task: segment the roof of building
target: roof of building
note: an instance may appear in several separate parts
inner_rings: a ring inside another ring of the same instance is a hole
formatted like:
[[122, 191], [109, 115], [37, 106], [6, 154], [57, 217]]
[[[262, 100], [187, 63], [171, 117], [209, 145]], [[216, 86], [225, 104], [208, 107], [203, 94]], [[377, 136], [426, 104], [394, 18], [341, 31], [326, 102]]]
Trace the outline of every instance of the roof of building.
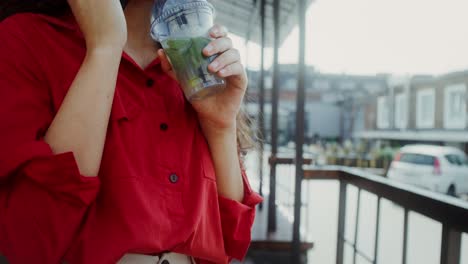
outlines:
[[[231, 32], [239, 36], [260, 44], [260, 0], [209, 0], [215, 7], [217, 14], [216, 22], [227, 27]], [[280, 0], [280, 23], [281, 27], [280, 32], [280, 42], [283, 42], [292, 30], [294, 26], [298, 24], [297, 17], [298, 8], [296, 0]], [[266, 0], [266, 5], [265, 10], [266, 16], [266, 46], [273, 46], [273, 0]], [[314, 1], [312, 0], [306, 0], [307, 7]]]

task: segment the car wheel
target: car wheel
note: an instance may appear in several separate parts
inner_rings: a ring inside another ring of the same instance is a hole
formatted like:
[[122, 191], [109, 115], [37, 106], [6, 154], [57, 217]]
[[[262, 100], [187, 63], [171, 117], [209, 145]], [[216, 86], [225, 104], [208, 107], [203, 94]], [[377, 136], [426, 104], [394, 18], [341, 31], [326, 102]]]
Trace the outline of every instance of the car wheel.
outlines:
[[456, 189], [454, 185], [450, 185], [450, 186], [447, 191], [447, 195], [454, 197], [456, 197]]

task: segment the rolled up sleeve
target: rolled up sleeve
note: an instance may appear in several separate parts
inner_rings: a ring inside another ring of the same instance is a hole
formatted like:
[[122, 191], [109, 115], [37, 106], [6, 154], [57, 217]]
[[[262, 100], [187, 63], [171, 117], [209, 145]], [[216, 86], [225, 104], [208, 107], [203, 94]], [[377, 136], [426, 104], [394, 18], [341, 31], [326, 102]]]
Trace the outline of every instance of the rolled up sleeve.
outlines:
[[16, 18], [9, 18], [0, 23], [0, 37], [2, 45], [0, 49], [0, 217], [0, 250], [12, 264], [17, 263], [59, 263], [79, 230], [88, 208], [95, 199], [99, 190], [99, 181], [97, 177], [86, 177], [80, 174], [73, 153], [54, 154], [43, 138], [48, 127], [53, 118], [53, 109], [46, 79], [41, 74], [41, 65], [37, 56], [27, 44], [27, 36], [22, 35], [22, 27]]
[[9, 175], [13, 174], [25, 177], [34, 184], [42, 188], [59, 199], [78, 206], [87, 206], [95, 200], [99, 186], [99, 181], [97, 177], [86, 177], [80, 174], [75, 158], [72, 152], [54, 155], [49, 145], [43, 141], [35, 141], [26, 143], [14, 150], [8, 158], [3, 159], [0, 166], [1, 171], [1, 175]]
[[242, 202], [238, 202], [219, 195], [219, 202], [222, 226], [226, 252], [229, 257], [241, 260], [245, 257], [251, 241], [251, 231], [255, 216], [255, 206], [264, 200], [262, 197], [253, 191], [249, 183], [245, 170], [242, 170], [242, 175], [244, 186], [244, 197]]
[[[45, 142], [38, 142], [30, 145], [32, 151], [42, 152], [36, 156], [25, 159], [19, 165], [0, 186], [0, 250], [12, 264], [17, 263], [59, 263], [79, 229], [88, 207], [95, 199], [99, 189], [99, 180], [95, 177], [85, 177], [80, 175], [76, 162], [72, 153], [66, 153], [58, 155], [53, 155]], [[12, 161], [20, 156], [12, 156]], [[2, 171], [6, 168], [2, 166]]]

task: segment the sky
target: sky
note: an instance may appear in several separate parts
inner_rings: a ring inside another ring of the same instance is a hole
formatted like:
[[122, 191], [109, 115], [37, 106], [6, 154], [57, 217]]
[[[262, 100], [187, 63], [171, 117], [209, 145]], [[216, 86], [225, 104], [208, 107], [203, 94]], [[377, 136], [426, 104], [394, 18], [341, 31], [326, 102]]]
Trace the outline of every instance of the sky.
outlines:
[[[383, 73], [388, 73], [400, 75], [429, 74], [442, 74], [459, 70], [468, 70], [468, 0], [315, 0], [307, 11], [307, 44], [306, 63], [315, 66], [317, 70], [326, 73], [372, 74]], [[250, 42], [248, 51], [242, 38], [233, 36], [234, 45], [241, 51], [244, 64], [253, 69], [258, 69], [260, 62], [260, 47], [256, 44]], [[298, 63], [298, 30], [296, 26], [280, 48], [280, 63]], [[266, 61], [267, 67], [271, 65], [272, 59], [272, 50], [268, 48]]]

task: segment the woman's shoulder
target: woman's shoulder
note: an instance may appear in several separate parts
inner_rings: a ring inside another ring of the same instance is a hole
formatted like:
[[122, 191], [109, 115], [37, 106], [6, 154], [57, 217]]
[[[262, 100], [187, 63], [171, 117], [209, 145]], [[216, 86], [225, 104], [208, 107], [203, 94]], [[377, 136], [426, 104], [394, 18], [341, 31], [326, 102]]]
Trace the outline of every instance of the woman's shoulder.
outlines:
[[45, 79], [53, 74], [57, 67], [62, 67], [65, 62], [57, 63], [64, 60], [57, 54], [63, 54], [58, 51], [73, 47], [70, 45], [76, 42], [76, 38], [71, 30], [75, 30], [73, 24], [74, 20], [64, 16], [56, 17], [32, 13], [18, 13], [7, 18], [0, 22], [0, 68], [12, 71], [20, 69], [24, 72], [33, 74], [39, 79]]
[[3, 38], [6, 34], [11, 36], [12, 35], [25, 38], [30, 39], [39, 34], [46, 32], [50, 29], [67, 30], [76, 30], [76, 23], [74, 20], [72, 15], [68, 13], [57, 17], [34, 13], [19, 13], [10, 16], [6, 18], [0, 22], [0, 34]]

